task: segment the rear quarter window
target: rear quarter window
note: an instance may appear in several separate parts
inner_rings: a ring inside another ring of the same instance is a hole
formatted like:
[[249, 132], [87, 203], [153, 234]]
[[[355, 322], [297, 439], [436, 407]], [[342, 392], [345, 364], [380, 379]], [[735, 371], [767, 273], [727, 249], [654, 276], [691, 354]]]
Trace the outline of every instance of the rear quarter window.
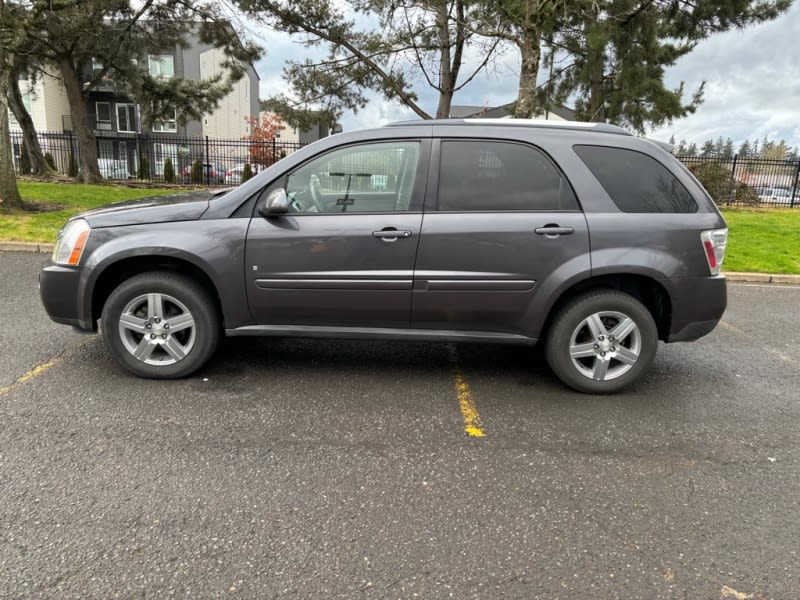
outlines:
[[698, 205], [686, 188], [669, 169], [653, 157], [638, 151], [602, 146], [576, 145], [574, 150], [592, 173], [620, 211], [628, 213], [694, 213], [698, 211]]

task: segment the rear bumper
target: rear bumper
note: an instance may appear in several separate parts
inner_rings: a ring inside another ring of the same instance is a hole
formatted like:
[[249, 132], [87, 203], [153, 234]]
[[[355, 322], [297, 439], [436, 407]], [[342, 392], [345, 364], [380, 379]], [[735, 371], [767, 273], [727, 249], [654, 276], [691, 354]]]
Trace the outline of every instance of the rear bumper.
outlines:
[[669, 279], [672, 301], [672, 314], [671, 327], [667, 342], [676, 342], [693, 341], [710, 333], [717, 325], [721, 319], [727, 306], [727, 285], [725, 277], [721, 275], [714, 277]]
[[70, 325], [79, 331], [92, 332], [98, 330], [91, 314], [91, 303], [85, 302], [86, 279], [87, 273], [85, 268], [63, 266], [50, 263], [41, 270], [39, 276], [39, 289], [41, 300], [48, 315], [54, 322]]

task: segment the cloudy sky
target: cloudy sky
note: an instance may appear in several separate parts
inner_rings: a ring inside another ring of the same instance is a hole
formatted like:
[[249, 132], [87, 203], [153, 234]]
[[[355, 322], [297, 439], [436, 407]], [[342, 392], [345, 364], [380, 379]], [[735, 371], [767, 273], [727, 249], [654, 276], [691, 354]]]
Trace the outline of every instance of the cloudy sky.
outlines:
[[[746, 138], [784, 139], [792, 146], [800, 146], [800, 2], [795, 2], [789, 11], [776, 20], [740, 31], [731, 31], [706, 40], [668, 71], [666, 81], [671, 88], [683, 81], [688, 94], [706, 80], [705, 101], [695, 114], [652, 132], [651, 137], [667, 140], [670, 136], [700, 143], [710, 138], [731, 137], [738, 145]], [[497, 63], [492, 72], [482, 74], [456, 95], [454, 103], [481, 106], [502, 104], [515, 100], [519, 70], [517, 53], [509, 50]], [[313, 52], [299, 43], [298, 39], [253, 28], [251, 30], [266, 50], [266, 56], [255, 66], [261, 78], [260, 95], [264, 98], [283, 91], [282, 69], [286, 60], [311, 57]], [[358, 129], [416, 117], [408, 108], [375, 97], [366, 108], [356, 114], [348, 113], [342, 118], [344, 130]], [[421, 82], [416, 88], [423, 108], [435, 113], [437, 96]], [[479, 55], [468, 56], [462, 71], [481, 62]]]

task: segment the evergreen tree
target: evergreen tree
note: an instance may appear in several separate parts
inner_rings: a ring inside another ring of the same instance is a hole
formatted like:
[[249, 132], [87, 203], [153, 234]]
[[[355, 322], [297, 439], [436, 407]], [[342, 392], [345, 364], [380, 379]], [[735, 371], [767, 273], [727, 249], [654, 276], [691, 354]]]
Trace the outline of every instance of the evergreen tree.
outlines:
[[733, 158], [734, 154], [733, 140], [729, 137], [725, 141], [722, 152], [722, 158], [729, 159]]
[[715, 143], [711, 140], [706, 140], [703, 145], [700, 153], [700, 157], [707, 158], [715, 156]]
[[746, 139], [739, 148], [738, 155], [741, 158], [748, 159], [753, 157], [753, 150], [749, 141], [749, 139]]
[[579, 120], [611, 122], [629, 126], [642, 133], [649, 126], [657, 126], [695, 111], [702, 100], [703, 84], [693, 91], [689, 102], [684, 102], [684, 85], [669, 90], [663, 83], [665, 69], [690, 52], [699, 41], [715, 33], [775, 18], [788, 8], [791, 0], [694, 0], [690, 2], [654, 2], [650, 0], [575, 0], [556, 12], [558, 16], [549, 53], [555, 53], [569, 65], [555, 75], [554, 96], [559, 102], [577, 94], [576, 111]]
[[164, 182], [170, 184], [175, 183], [175, 172], [173, 164], [170, 158], [166, 158], [164, 162], [163, 172]]
[[687, 156], [692, 157], [696, 157], [698, 153], [698, 149], [696, 143], [692, 142], [688, 149]]

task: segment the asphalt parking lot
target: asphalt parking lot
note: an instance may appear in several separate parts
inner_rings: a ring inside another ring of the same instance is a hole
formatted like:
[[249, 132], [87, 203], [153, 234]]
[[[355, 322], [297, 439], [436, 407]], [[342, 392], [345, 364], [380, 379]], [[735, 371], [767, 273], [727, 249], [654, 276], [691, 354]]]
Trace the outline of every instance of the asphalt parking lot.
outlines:
[[[209, 366], [193, 378], [168, 383], [135, 379], [116, 368], [98, 336], [82, 336], [48, 320], [37, 298], [36, 279], [43, 255], [0, 252], [0, 598], [225, 598], [598, 598], [800, 598], [800, 354], [797, 287], [730, 285], [730, 307], [720, 328], [696, 344], [661, 345], [653, 370], [633, 390], [613, 397], [590, 397], [569, 392], [545, 368], [536, 350], [499, 346], [249, 339], [227, 340]], [[464, 433], [470, 425], [486, 435], [475, 438]]]

